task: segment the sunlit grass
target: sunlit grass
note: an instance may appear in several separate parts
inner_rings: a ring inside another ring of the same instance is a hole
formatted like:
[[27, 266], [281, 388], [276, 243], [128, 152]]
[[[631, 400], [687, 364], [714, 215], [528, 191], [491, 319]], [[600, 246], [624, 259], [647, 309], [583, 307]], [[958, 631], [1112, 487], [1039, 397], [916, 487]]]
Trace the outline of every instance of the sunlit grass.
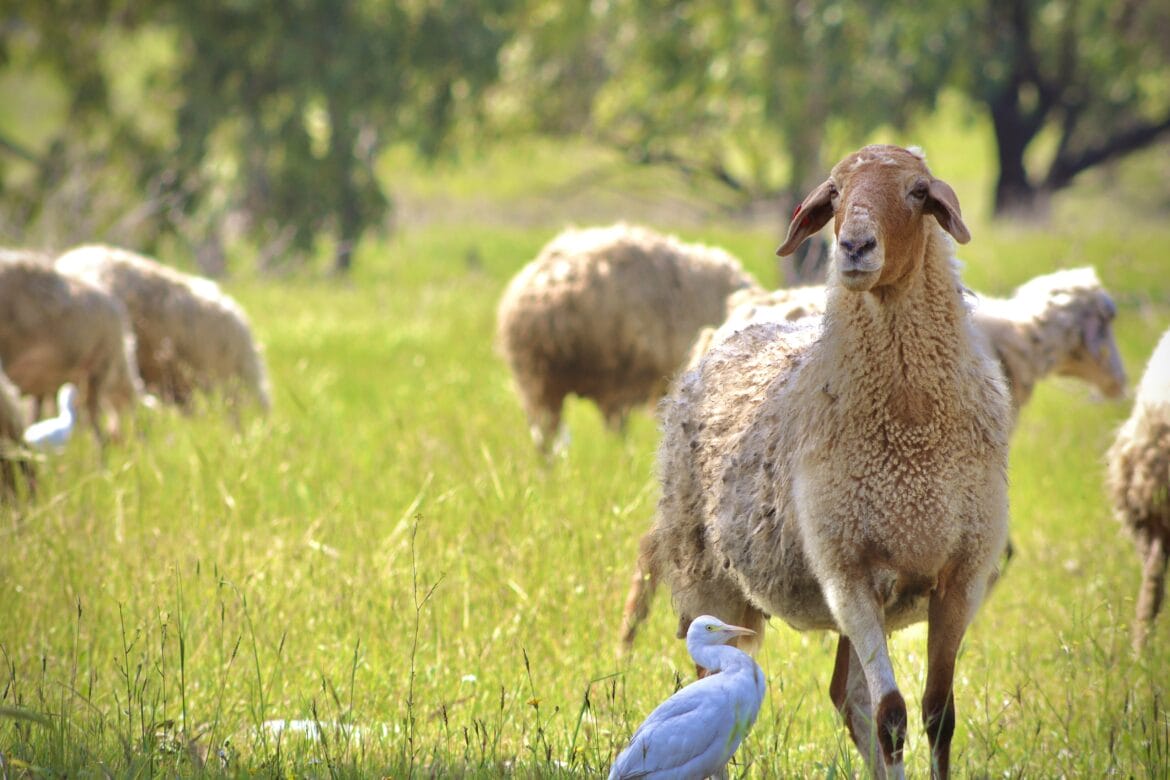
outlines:
[[[219, 773], [340, 776], [601, 774], [642, 716], [692, 673], [666, 595], [661, 594], [632, 654], [620, 662], [614, 655], [617, 626], [637, 545], [654, 512], [656, 426], [649, 414], [636, 415], [625, 438], [607, 433], [592, 405], [569, 405], [570, 447], [550, 464], [538, 458], [493, 339], [495, 305], [504, 284], [563, 224], [559, 215], [542, 225], [439, 221], [361, 246], [353, 279], [235, 277], [226, 286], [245, 306], [266, 349], [276, 404], [269, 418], [246, 417], [238, 428], [214, 405], [198, 415], [142, 412], [135, 436], [101, 456], [84, 435], [42, 467], [41, 495], [24, 510], [4, 509], [0, 532], [0, 755], [13, 774], [75, 776]], [[1013, 561], [969, 633], [957, 675], [956, 767], [962, 776], [1164, 776], [1170, 764], [1167, 709], [1170, 621], [1159, 625], [1144, 659], [1129, 656], [1128, 632], [1138, 580], [1137, 556], [1109, 513], [1101, 485], [1103, 452], [1128, 403], [1096, 401], [1081, 384], [1043, 383], [1021, 418], [1012, 453]], [[1000, 225], [974, 213], [965, 277], [975, 288], [1001, 294], [1032, 275], [1066, 265], [1093, 264], [1119, 300], [1118, 340], [1134, 380], [1170, 315], [1164, 256], [1170, 230], [1161, 220], [1115, 212], [1114, 200], [1089, 189], [1070, 194], [1048, 226]], [[736, 774], [764, 777], [836, 776], [865, 773], [826, 694], [835, 647], [830, 636], [800, 634], [773, 620], [760, 659], [770, 684], [763, 714], [737, 757]], [[729, 246], [767, 283], [775, 283], [776, 226], [714, 219], [676, 228], [684, 237]], [[924, 775], [928, 759], [916, 705], [924, 679], [925, 636], [915, 628], [893, 638], [897, 674], [912, 707], [908, 767]], [[319, 740], [264, 725], [277, 720], [315, 722]], [[940, 176], [950, 168], [945, 146], [930, 157]]]

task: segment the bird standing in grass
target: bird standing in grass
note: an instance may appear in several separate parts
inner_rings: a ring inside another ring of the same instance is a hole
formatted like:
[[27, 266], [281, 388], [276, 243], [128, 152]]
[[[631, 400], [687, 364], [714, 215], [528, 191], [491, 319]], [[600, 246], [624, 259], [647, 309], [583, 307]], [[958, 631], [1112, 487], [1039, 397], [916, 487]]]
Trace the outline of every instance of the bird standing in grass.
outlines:
[[695, 663], [712, 673], [678, 691], [655, 709], [635, 732], [628, 747], [621, 752], [610, 771], [609, 779], [644, 778], [648, 780], [696, 780], [711, 776], [726, 777], [726, 765], [755, 721], [764, 696], [765, 680], [762, 670], [750, 656], [726, 643], [740, 636], [755, 635], [753, 630], [727, 624], [714, 617], [705, 615], [695, 619], [689, 627], [686, 640], [688, 650]]
[[62, 450], [70, 438], [74, 426], [76, 414], [75, 408], [76, 388], [72, 383], [65, 383], [59, 388], [57, 396], [58, 416], [35, 422], [24, 431], [23, 438], [26, 444], [38, 450]]

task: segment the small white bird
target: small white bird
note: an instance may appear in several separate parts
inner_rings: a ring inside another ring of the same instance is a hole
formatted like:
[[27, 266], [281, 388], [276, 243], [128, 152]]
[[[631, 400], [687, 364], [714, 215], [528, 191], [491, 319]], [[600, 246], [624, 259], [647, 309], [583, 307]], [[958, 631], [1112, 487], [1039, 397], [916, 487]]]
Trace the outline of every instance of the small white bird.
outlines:
[[695, 780], [712, 776], [726, 777], [726, 765], [755, 721], [765, 693], [765, 678], [759, 665], [747, 654], [725, 644], [736, 637], [756, 634], [750, 629], [727, 624], [712, 616], [704, 615], [694, 620], [689, 627], [686, 640], [688, 651], [696, 663], [713, 673], [681, 689], [656, 708], [635, 732], [628, 747], [622, 751], [611, 768], [609, 779], [644, 778], [655, 780]]
[[23, 438], [26, 444], [36, 449], [60, 451], [70, 439], [76, 417], [75, 402], [77, 390], [73, 384], [65, 383], [59, 388], [57, 396], [58, 416], [35, 422], [24, 431]]

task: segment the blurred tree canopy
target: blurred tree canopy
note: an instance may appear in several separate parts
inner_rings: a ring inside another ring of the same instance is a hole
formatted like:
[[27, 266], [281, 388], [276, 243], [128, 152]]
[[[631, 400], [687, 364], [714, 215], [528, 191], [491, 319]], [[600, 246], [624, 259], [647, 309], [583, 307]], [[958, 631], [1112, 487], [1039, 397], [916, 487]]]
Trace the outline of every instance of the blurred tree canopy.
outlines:
[[[1143, 147], [1170, 133], [1170, 4], [1162, 0], [987, 0], [968, 9], [973, 34], [966, 44], [966, 61], [956, 80], [972, 98], [986, 105], [995, 129], [999, 168], [995, 194], [995, 213], [1042, 211], [1049, 195], [1069, 185], [1078, 173]], [[1052, 137], [1054, 150], [1041, 162], [1029, 166], [1029, 148], [1046, 133]]]
[[19, 139], [0, 129], [0, 229], [19, 240], [28, 226], [56, 214], [56, 240], [115, 240], [149, 252], [162, 235], [179, 235], [194, 246], [209, 271], [222, 266], [222, 238], [229, 228], [251, 240], [269, 261], [306, 253], [322, 238], [332, 239], [338, 271], [349, 268], [352, 247], [368, 229], [386, 225], [393, 209], [374, 164], [388, 144], [410, 142], [425, 158], [455, 151], [490, 130], [506, 142], [510, 134], [581, 135], [623, 151], [632, 162], [667, 165], [720, 182], [745, 201], [764, 197], [795, 201], [825, 173], [827, 149], [853, 145], [881, 126], [901, 127], [932, 110], [942, 89], [957, 88], [990, 113], [999, 152], [996, 212], [1034, 211], [1082, 171], [1141, 147], [1170, 132], [1170, 5], [1163, 0], [966, 0], [884, 3], [873, 0], [414, 0], [151, 0], [11, 0], [0, 13], [0, 78], [23, 80], [27, 98], [56, 119]]

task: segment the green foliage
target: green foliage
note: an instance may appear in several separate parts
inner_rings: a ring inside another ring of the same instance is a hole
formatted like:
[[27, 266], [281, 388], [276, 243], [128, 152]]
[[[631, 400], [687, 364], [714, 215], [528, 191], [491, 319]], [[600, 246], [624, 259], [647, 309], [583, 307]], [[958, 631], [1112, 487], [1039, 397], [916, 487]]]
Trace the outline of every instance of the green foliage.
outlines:
[[[553, 149], [502, 151], [479, 168], [439, 171], [461, 197], [390, 240], [362, 244], [351, 279], [235, 277], [226, 287], [246, 307], [269, 362], [276, 406], [268, 419], [246, 418], [237, 430], [215, 404], [195, 415], [142, 411], [133, 435], [101, 457], [86, 435], [42, 467], [41, 493], [33, 505], [0, 513], [0, 755], [11, 774], [70, 776], [573, 776], [601, 774], [642, 717], [692, 673], [666, 595], [661, 594], [631, 656], [619, 661], [612, 651], [638, 540], [654, 513], [656, 424], [650, 413], [635, 415], [624, 439], [606, 432], [596, 408], [578, 401], [567, 408], [572, 440], [565, 455], [547, 464], [536, 454], [505, 368], [493, 350], [494, 308], [507, 281], [561, 225], [565, 212], [532, 213], [525, 180], [552, 186], [542, 162], [569, 174], [596, 161], [564, 143]], [[962, 776], [1164, 777], [1169, 766], [1170, 621], [1160, 621], [1144, 659], [1129, 656], [1128, 633], [1139, 576], [1133, 548], [1110, 517], [1102, 486], [1102, 454], [1129, 405], [1096, 401], [1082, 385], [1048, 379], [1024, 410], [1013, 445], [1010, 481], [1016, 556], [970, 630], [958, 667], [955, 771]], [[1113, 173], [1126, 190], [1096, 179], [1074, 189], [1045, 229], [991, 223], [988, 208], [965, 209], [975, 239], [964, 248], [965, 282], [1001, 295], [1026, 278], [1069, 265], [1093, 263], [1120, 305], [1116, 337], [1134, 380], [1170, 317], [1163, 249], [1170, 237], [1163, 215], [1134, 207], [1158, 192], [1164, 156], [1146, 155]], [[798, 633], [773, 620], [760, 658], [770, 689], [759, 721], [742, 747], [732, 774], [753, 777], [841, 777], [864, 772], [826, 692], [834, 653], [830, 636]], [[923, 140], [935, 168], [966, 199], [986, 187], [991, 151], [940, 120]], [[676, 227], [683, 237], [726, 245], [766, 276], [777, 228], [724, 217]], [[924, 775], [929, 755], [914, 706], [924, 681], [925, 633], [913, 628], [892, 639], [898, 679], [912, 705], [907, 764]], [[579, 202], [623, 210], [629, 204], [604, 183], [583, 188]], [[318, 739], [262, 724], [279, 720], [317, 723]], [[529, 224], [502, 228], [495, 219], [522, 209]], [[670, 179], [657, 195], [669, 203], [681, 185]], [[484, 196], [498, 209], [474, 218]], [[436, 183], [407, 170], [401, 181]]]

